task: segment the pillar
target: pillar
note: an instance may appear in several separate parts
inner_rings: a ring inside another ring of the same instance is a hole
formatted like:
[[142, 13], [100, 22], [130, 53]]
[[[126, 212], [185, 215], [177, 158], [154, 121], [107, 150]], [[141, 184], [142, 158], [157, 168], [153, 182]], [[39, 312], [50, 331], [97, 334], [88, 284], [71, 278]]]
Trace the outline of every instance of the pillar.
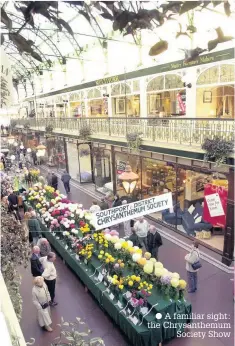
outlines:
[[183, 76], [183, 81], [187, 84], [191, 83], [189, 84], [193, 85], [190, 87], [192, 88], [186, 87], [186, 117], [189, 118], [196, 118], [196, 84], [197, 78], [196, 71], [196, 67], [194, 67], [186, 69], [186, 73], [184, 77]]
[[140, 117], [147, 117], [147, 99], [146, 86], [145, 77], [142, 77], [140, 80]]
[[222, 263], [223, 263], [229, 266], [233, 262], [234, 242], [234, 196], [235, 198], [234, 189], [234, 167], [231, 167], [229, 171], [228, 184], [229, 187], [228, 190], [227, 210], [226, 217], [226, 225], [224, 237], [224, 247], [223, 252]]

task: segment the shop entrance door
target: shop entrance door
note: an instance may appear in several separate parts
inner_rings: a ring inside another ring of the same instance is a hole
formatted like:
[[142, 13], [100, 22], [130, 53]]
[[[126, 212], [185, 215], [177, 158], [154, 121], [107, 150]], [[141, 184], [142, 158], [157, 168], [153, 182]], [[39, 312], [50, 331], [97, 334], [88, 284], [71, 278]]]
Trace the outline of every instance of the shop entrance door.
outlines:
[[91, 151], [91, 147], [89, 143], [80, 143], [82, 144], [78, 144], [78, 152], [79, 172], [79, 179], [80, 183], [94, 183], [93, 174], [92, 164]]

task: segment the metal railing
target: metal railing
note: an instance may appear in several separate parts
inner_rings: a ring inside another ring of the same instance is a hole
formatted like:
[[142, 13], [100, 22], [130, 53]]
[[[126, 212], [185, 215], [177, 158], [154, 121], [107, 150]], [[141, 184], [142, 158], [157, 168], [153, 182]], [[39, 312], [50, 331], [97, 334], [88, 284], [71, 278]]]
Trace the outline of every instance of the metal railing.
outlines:
[[44, 130], [48, 125], [52, 125], [54, 132], [59, 133], [79, 135], [80, 129], [86, 125], [90, 127], [93, 137], [113, 137], [126, 138], [126, 133], [141, 133], [144, 141], [160, 143], [167, 143], [191, 146], [201, 146], [206, 137], [212, 138], [218, 136], [228, 140], [234, 140], [234, 135], [235, 125], [234, 120], [226, 119], [198, 118], [170, 118], [141, 118], [137, 119], [127, 118], [48, 118], [17, 119], [17, 126], [21, 125], [30, 124], [30, 128], [36, 130]]

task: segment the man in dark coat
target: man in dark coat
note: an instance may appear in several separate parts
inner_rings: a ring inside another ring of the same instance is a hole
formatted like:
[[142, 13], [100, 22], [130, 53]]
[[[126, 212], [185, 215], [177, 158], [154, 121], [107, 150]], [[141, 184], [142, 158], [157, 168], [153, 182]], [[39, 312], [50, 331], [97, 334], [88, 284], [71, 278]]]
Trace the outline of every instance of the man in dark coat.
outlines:
[[109, 209], [109, 205], [108, 204], [103, 197], [102, 199], [101, 197], [101, 201], [99, 205], [102, 211], [103, 210]]
[[128, 240], [132, 241], [133, 242], [133, 246], [137, 246], [141, 248], [142, 246], [140, 241], [136, 233], [136, 231], [132, 226], [131, 230], [132, 234], [130, 236]]
[[14, 212], [15, 216], [17, 220], [21, 220], [21, 217], [19, 213], [19, 205], [18, 196], [11, 190], [9, 195], [8, 198], [8, 204], [9, 208], [7, 209], [11, 212]]
[[158, 250], [159, 248], [162, 244], [162, 240], [161, 236], [157, 231], [156, 227], [152, 225], [149, 227], [149, 231], [147, 237], [147, 250], [151, 253], [152, 257], [158, 259]]
[[43, 272], [43, 267], [39, 259], [40, 249], [38, 246], [34, 246], [32, 255], [30, 259], [31, 265], [31, 272], [34, 277], [41, 276]]
[[52, 174], [51, 181], [51, 185], [56, 191], [58, 187], [58, 179], [54, 172]]
[[31, 235], [33, 240], [33, 244], [36, 245], [38, 243], [39, 237], [41, 233], [41, 230], [39, 222], [37, 218], [36, 217], [35, 211], [33, 211], [31, 212], [31, 216], [28, 220], [28, 223], [29, 231]]
[[66, 170], [61, 177], [61, 179], [64, 185], [65, 190], [67, 194], [70, 193], [70, 183], [71, 177], [70, 175]]

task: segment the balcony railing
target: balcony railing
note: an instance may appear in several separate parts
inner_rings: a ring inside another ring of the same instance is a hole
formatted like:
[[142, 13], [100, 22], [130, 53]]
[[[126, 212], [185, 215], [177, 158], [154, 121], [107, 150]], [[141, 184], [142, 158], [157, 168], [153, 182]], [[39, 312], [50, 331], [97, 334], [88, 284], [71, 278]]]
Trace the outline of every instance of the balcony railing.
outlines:
[[52, 125], [55, 133], [73, 134], [78, 135], [81, 128], [85, 125], [89, 126], [94, 137], [114, 137], [122, 139], [126, 138], [126, 134], [136, 132], [141, 133], [144, 141], [159, 143], [167, 143], [190, 146], [201, 146], [201, 145], [207, 137], [212, 138], [218, 136], [228, 140], [234, 140], [234, 120], [226, 119], [196, 118], [141, 118], [137, 119], [127, 118], [82, 118], [78, 119], [70, 118], [36, 118], [32, 119], [17, 119], [17, 125], [24, 125], [30, 121], [30, 127], [35, 130], [45, 130], [46, 126]]

